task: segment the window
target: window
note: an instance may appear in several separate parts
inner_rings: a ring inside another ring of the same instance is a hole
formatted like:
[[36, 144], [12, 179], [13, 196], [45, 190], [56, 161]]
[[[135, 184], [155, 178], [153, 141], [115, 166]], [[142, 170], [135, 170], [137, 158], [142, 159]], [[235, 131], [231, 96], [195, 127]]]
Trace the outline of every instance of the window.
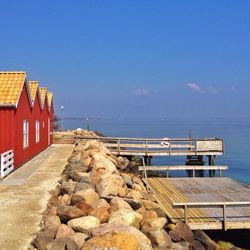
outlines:
[[39, 143], [40, 139], [40, 123], [37, 119], [36, 122], [36, 127], [35, 125], [36, 129], [36, 143]]
[[28, 120], [23, 120], [23, 148], [27, 148], [29, 144], [29, 124]]

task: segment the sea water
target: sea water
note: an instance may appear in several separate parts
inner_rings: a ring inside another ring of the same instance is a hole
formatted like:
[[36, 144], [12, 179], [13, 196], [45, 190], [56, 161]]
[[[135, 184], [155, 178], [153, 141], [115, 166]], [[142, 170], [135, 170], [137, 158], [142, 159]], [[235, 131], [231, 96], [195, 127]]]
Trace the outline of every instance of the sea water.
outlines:
[[[223, 139], [225, 144], [225, 155], [216, 157], [216, 165], [227, 165], [230, 169], [222, 174], [228, 176], [245, 184], [250, 186], [250, 117], [240, 118], [191, 118], [187, 117], [183, 118], [133, 119], [88, 119], [88, 121], [84, 120], [65, 120], [64, 124], [66, 129], [74, 129], [80, 127], [85, 129], [88, 127], [92, 130], [100, 132], [106, 136], [123, 137], [136, 137], [159, 138], [169, 137], [167, 138], [189, 137], [190, 132], [191, 130], [192, 138], [206, 138], [210, 137]], [[154, 157], [152, 163], [154, 165], [184, 165], [186, 158], [184, 157]], [[178, 175], [179, 173], [172, 173]]]

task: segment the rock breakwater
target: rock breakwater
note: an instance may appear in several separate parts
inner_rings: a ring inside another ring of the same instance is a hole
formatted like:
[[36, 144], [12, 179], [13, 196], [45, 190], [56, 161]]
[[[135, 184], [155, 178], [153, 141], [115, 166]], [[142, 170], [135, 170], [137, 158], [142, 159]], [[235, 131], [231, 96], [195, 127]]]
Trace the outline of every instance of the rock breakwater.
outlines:
[[[74, 150], [62, 174], [62, 178], [53, 193], [41, 223], [41, 231], [39, 231], [28, 249], [48, 250], [52, 249], [85, 250], [159, 250], [170, 249], [174, 250], [203, 249], [219, 249], [221, 248], [202, 231], [192, 232], [187, 224], [181, 223], [171, 224], [167, 217], [156, 202], [151, 200], [138, 172], [136, 171], [135, 162], [131, 162], [126, 158], [114, 156], [102, 143], [95, 140], [77, 141]], [[89, 131], [77, 131], [76, 133], [86, 136], [90, 136]]]

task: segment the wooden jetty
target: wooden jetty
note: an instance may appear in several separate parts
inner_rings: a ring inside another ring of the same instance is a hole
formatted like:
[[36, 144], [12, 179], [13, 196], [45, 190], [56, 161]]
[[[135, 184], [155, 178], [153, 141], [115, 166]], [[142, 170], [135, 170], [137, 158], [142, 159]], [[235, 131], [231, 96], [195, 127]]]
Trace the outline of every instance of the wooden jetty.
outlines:
[[159, 203], [170, 219], [174, 223], [181, 221], [186, 222], [193, 230], [200, 229], [206, 230], [217, 229], [250, 229], [250, 188], [231, 179], [226, 177], [221, 178], [147, 178], [147, 186], [152, 190], [154, 199]]
[[186, 138], [150, 138], [140, 138], [106, 137], [75, 137], [80, 140], [85, 139], [95, 139], [104, 143], [106, 147], [110, 149], [113, 154], [124, 156], [129, 156], [133, 155], [138, 156], [145, 156], [149, 157], [158, 156], [197, 156], [201, 155], [210, 156], [214, 156], [223, 155], [224, 151], [224, 142], [222, 139], [214, 138], [204, 138], [200, 139]]
[[[143, 159], [155, 156], [187, 156], [187, 161], [185, 166], [145, 166], [145, 163], [137, 169], [144, 172], [144, 176], [143, 180], [151, 194], [152, 198], [158, 202], [162, 209], [174, 224], [181, 221], [187, 223], [191, 229], [195, 230], [199, 229], [206, 230], [250, 229], [250, 188], [231, 179], [222, 176], [222, 171], [227, 170], [228, 166], [215, 166], [215, 157], [224, 154], [224, 142], [222, 139], [214, 138], [192, 139], [194, 138], [164, 138], [158, 139], [134, 138], [97, 137], [93, 138], [79, 137], [76, 139], [95, 139], [103, 142], [115, 155], [130, 156], [143, 156]], [[148, 170], [155, 171], [165, 171], [169, 177], [168, 171], [178, 170], [187, 171], [192, 178], [147, 178], [147, 172]], [[219, 171], [219, 177], [201, 177], [196, 177], [197, 171], [207, 171]], [[208, 155], [209, 162], [209, 166], [205, 166], [202, 157]]]

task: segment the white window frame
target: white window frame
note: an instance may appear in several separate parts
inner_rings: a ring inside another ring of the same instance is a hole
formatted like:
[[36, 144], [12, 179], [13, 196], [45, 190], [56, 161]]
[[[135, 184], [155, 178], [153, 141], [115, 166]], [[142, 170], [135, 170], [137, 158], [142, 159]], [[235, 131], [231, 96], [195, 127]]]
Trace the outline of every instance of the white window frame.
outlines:
[[24, 121], [23, 119], [23, 149], [27, 148], [29, 145], [29, 122], [26, 118]]
[[36, 143], [39, 143], [40, 141], [40, 123], [37, 119], [35, 123], [36, 135], [35, 133], [36, 137], [35, 135], [36, 139]]

